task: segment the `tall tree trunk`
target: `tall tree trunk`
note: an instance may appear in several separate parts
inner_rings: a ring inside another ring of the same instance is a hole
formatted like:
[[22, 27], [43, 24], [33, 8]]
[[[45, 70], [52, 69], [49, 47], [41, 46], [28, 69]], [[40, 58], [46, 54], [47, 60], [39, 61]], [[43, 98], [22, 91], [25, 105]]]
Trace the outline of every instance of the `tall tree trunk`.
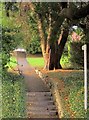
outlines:
[[35, 10], [35, 7], [33, 3], [31, 2], [29, 5], [30, 8], [33, 12], [36, 18], [37, 25], [39, 33], [41, 45], [42, 53], [44, 60], [45, 65], [46, 63], [46, 58], [47, 60], [46, 53], [46, 39], [44, 30], [43, 26], [42, 15], [41, 16], [39, 12], [38, 14]]
[[59, 61], [60, 63], [60, 59], [61, 59], [64, 48], [67, 41], [68, 36], [69, 32], [68, 28], [67, 30], [66, 28], [62, 33], [62, 37], [60, 43], [58, 43], [58, 53]]
[[48, 60], [47, 62], [48, 58], [48, 54], [46, 53], [46, 49], [47, 45], [46, 44], [46, 40], [45, 35], [43, 31], [44, 31], [42, 25], [41, 18], [40, 20], [39, 16], [37, 16], [38, 20], [38, 26], [39, 34], [41, 42], [41, 47], [44, 60], [44, 65], [45, 63], [44, 70], [46, 67], [47, 64], [48, 66]]
[[[37, 19], [38, 28], [40, 37], [41, 43], [42, 52], [45, 64], [44, 69], [50, 70], [62, 68], [59, 61], [60, 61], [64, 47], [67, 40], [67, 36], [65, 37], [65, 31], [64, 33], [61, 40], [59, 46], [57, 41], [56, 43], [54, 42], [58, 39], [57, 37], [59, 33], [59, 29], [61, 25], [64, 20], [63, 16], [60, 20], [60, 17], [58, 17], [57, 21], [52, 24], [51, 15], [49, 11], [49, 22], [48, 33], [48, 37], [46, 38], [45, 32], [43, 27], [43, 23], [44, 21], [41, 14], [39, 13], [35, 13], [34, 6], [31, 2], [30, 5], [30, 6], [32, 10], [33, 10], [35, 15]], [[61, 41], [63, 40], [64, 42]], [[64, 40], [65, 39], [65, 42]]]
[[49, 57], [50, 53], [50, 47], [49, 42], [50, 36], [51, 34], [50, 33], [51, 31], [49, 27], [49, 33], [47, 39], [46, 39], [43, 26], [42, 25], [42, 21], [38, 13], [37, 16], [38, 21], [37, 19], [38, 25], [39, 34], [41, 42], [41, 47], [44, 60], [44, 69], [48, 70], [49, 68], [49, 61], [50, 55]]
[[[61, 34], [60, 36], [61, 40], [59, 39], [60, 40], [56, 42], [56, 43], [51, 45], [50, 52], [49, 66], [49, 70], [57, 69], [61, 69], [62, 67], [60, 63], [60, 61], [64, 48], [65, 45], [67, 41], [68, 34], [68, 32], [69, 34], [68, 29], [65, 29]], [[60, 41], [60, 42], [59, 43], [59, 41]]]
[[58, 50], [58, 46], [57, 41], [55, 44], [51, 45], [50, 55], [49, 64], [49, 70], [58, 69], [62, 68], [59, 62], [59, 58], [58, 53], [59, 55]]

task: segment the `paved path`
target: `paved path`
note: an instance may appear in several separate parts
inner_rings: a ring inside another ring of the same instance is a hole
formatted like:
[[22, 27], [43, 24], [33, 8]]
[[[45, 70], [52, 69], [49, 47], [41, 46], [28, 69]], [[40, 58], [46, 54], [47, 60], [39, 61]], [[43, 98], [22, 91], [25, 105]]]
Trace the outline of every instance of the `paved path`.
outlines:
[[41, 91], [46, 92], [50, 91], [46, 85], [45, 83], [44, 85], [44, 83], [35, 72], [34, 68], [29, 65], [26, 59], [22, 58], [19, 58], [18, 61], [20, 72], [21, 70], [23, 75], [24, 75], [27, 88], [27, 91], [30, 92], [43, 92]]
[[19, 69], [22, 73], [25, 79], [26, 86], [27, 92], [27, 117], [30, 118], [43, 118], [45, 120], [44, 118], [50, 118], [48, 119], [46, 120], [59, 120], [57, 110], [55, 105], [54, 102], [52, 95], [49, 89], [46, 85], [39, 77], [35, 72], [34, 68], [28, 64], [27, 59], [26, 61], [25, 55], [19, 52], [17, 59], [18, 63], [18, 67]]

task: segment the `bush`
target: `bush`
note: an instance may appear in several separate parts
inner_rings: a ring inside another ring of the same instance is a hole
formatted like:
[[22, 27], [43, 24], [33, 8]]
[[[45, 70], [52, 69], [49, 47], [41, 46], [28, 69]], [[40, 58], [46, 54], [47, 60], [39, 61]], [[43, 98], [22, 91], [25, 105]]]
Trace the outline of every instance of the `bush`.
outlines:
[[32, 54], [41, 53], [40, 41], [38, 40], [31, 40], [30, 44], [26, 47], [27, 52]]
[[11, 29], [7, 27], [3, 27], [2, 30], [2, 70], [6, 70], [7, 68], [6, 64], [7, 66], [7, 64], [10, 60], [10, 52], [14, 50], [18, 43], [16, 41], [15, 36], [16, 32], [15, 29], [11, 28], [13, 29]]
[[68, 47], [68, 51], [69, 59], [72, 64], [74, 64], [78, 65], [82, 67], [84, 62], [83, 52], [82, 47], [83, 43], [79, 42], [70, 42]]
[[17, 118], [21, 119], [19, 118], [24, 118], [26, 114], [25, 113], [25, 108], [26, 110], [25, 105], [26, 107], [25, 102], [25, 98], [26, 98], [24, 79], [20, 76], [15, 74], [9, 73], [8, 73], [4, 75], [2, 79], [2, 117], [7, 119], [9, 120], [9, 118], [12, 119]]
[[70, 42], [68, 47], [69, 51], [68, 50], [69, 58], [70, 62], [73, 64], [74, 64], [78, 65], [82, 67], [84, 62], [83, 53], [82, 47], [83, 43], [79, 42]]

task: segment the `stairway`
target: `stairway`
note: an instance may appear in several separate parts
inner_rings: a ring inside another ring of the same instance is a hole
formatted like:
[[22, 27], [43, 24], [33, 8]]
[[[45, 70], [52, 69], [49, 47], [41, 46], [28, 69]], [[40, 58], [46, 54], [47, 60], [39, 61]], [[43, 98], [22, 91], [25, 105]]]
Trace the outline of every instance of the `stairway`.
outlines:
[[30, 118], [44, 118], [42, 119], [47, 118], [53, 118], [50, 120], [59, 120], [57, 110], [55, 105], [53, 99], [51, 92], [27, 92], [27, 117]]
[[18, 52], [17, 56], [18, 66], [19, 70], [21, 71], [23, 76], [24, 76], [26, 88], [27, 93], [26, 94], [26, 108], [27, 118], [31, 120], [32, 117], [32, 120], [59, 120], [59, 118], [57, 110], [53, 100], [53, 98], [49, 88], [47, 86], [42, 80], [35, 72], [35, 69], [30, 65], [28, 63], [26, 59], [26, 55], [25, 57], [24, 53]]

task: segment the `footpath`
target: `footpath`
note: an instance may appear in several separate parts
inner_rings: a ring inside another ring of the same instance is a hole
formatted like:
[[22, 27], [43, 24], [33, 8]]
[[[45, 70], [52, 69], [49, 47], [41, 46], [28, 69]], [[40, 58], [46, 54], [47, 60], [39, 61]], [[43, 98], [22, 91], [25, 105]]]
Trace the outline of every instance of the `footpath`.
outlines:
[[17, 59], [18, 65], [18, 67], [24, 77], [26, 86], [26, 108], [27, 118], [35, 118], [35, 120], [59, 120], [58, 115], [58, 113], [56, 107], [54, 103], [53, 97], [51, 93], [49, 88], [47, 86], [35, 72], [35, 70], [32, 66], [31, 67], [28, 63], [25, 57], [19, 52]]

